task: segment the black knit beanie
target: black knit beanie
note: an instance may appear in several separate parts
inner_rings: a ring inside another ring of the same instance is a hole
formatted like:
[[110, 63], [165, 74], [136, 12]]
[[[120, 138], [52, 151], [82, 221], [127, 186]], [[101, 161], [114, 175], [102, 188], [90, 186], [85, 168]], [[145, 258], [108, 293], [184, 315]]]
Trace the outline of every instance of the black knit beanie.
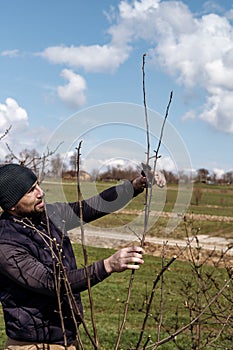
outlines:
[[16, 164], [7, 164], [0, 167], [0, 206], [5, 210], [9, 210], [13, 206], [23, 197], [36, 181], [37, 177], [29, 168]]

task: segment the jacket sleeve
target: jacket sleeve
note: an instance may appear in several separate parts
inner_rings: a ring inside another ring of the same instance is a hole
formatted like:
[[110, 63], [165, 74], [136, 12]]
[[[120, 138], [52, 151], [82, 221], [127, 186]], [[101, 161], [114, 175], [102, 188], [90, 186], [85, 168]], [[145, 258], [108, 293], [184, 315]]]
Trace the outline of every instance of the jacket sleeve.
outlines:
[[[51, 296], [56, 296], [56, 285], [53, 270], [44, 265], [31, 255], [29, 253], [26, 249], [18, 246], [14, 246], [10, 244], [0, 244], [0, 272], [16, 284], [15, 286], [19, 285], [27, 289], [33, 290], [34, 292]], [[87, 280], [85, 268], [75, 269], [67, 272], [67, 278], [74, 292], [79, 292], [87, 289]], [[88, 267], [88, 271], [90, 278], [91, 286], [93, 286], [100, 282], [104, 279], [109, 276], [105, 270], [103, 261], [98, 261]], [[65, 291], [63, 278], [61, 278], [61, 290]]]
[[[130, 181], [125, 181], [124, 183], [117, 186], [110, 187], [99, 194], [92, 197], [81, 202], [81, 210], [80, 209], [80, 203], [78, 202], [69, 203], [69, 205], [66, 203], [57, 203], [53, 204], [54, 212], [51, 211], [49, 215], [51, 219], [55, 222], [57, 217], [62, 218], [65, 223], [67, 231], [80, 225], [80, 214], [82, 209], [82, 214], [83, 224], [88, 223], [108, 214], [120, 209], [126, 205], [134, 196], [138, 195], [142, 191], [135, 191]], [[49, 208], [49, 204], [47, 207]]]
[[[85, 268], [74, 270], [73, 270], [68, 273], [68, 279], [70, 282], [72, 290], [76, 292], [81, 292], [87, 289], [88, 289], [88, 281]], [[90, 280], [91, 287], [102, 281], [109, 276], [105, 269], [103, 260], [102, 260], [95, 262], [91, 265], [88, 268], [88, 273]]]

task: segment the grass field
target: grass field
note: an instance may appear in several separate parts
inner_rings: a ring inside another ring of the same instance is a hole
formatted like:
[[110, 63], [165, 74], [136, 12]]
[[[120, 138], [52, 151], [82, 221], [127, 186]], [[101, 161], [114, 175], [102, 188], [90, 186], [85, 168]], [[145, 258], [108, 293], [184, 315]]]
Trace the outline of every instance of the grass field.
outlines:
[[[93, 288], [93, 294], [95, 309], [95, 315], [99, 339], [100, 350], [112, 350], [116, 341], [119, 324], [122, 319], [124, 304], [126, 298], [130, 271], [119, 274], [114, 274], [98, 285]], [[189, 322], [189, 310], [184, 306], [188, 296], [193, 290], [187, 288], [187, 283], [193, 286], [195, 282], [192, 272], [192, 267], [187, 263], [179, 261], [175, 261], [171, 266], [164, 276], [165, 283], [164, 287], [163, 324], [161, 337], [165, 337], [171, 332]], [[126, 350], [133, 346], [137, 340], [145, 313], [145, 309], [153, 281], [161, 268], [161, 259], [150, 256], [145, 256], [145, 264], [135, 274], [127, 321], [120, 348]], [[155, 296], [144, 341], [149, 334], [154, 342], [157, 336], [160, 294], [162, 292], [159, 285], [155, 292]], [[204, 344], [208, 336], [212, 337], [216, 336], [220, 328], [208, 314], [203, 319], [200, 331], [201, 332], [202, 344]], [[203, 347], [207, 350], [218, 349], [231, 349], [233, 339], [230, 333], [232, 328], [226, 326], [224, 337], [219, 337], [213, 347]], [[112, 250], [100, 248], [94, 248], [88, 247], [89, 262], [101, 259], [110, 255]], [[191, 341], [190, 328], [182, 335], [178, 336], [176, 340], [182, 350], [191, 350]], [[90, 326], [90, 311], [87, 293], [85, 291], [82, 295], [86, 322]], [[212, 276], [222, 286], [227, 276], [226, 271], [222, 269], [217, 269]], [[74, 248], [79, 266], [83, 263], [81, 249], [79, 245], [75, 244]], [[2, 315], [0, 318], [0, 349], [2, 350], [5, 337], [3, 326]], [[81, 332], [85, 350], [89, 350], [93, 349], [81, 327]], [[220, 297], [218, 307], [223, 307], [229, 310], [233, 308], [229, 299], [228, 306], [225, 298], [223, 301]], [[159, 347], [166, 350], [177, 349], [173, 342], [171, 342]], [[209, 266], [202, 271], [203, 275], [209, 273], [213, 273], [213, 268]], [[215, 293], [215, 287], [209, 289], [209, 295]]]
[[[200, 230], [199, 234], [207, 234], [213, 236], [217, 236], [225, 238], [232, 238], [233, 206], [233, 185], [218, 185], [194, 184], [193, 189], [193, 194], [189, 205], [186, 212], [193, 215], [193, 221], [192, 225]], [[139, 211], [143, 211], [145, 200], [144, 193], [135, 198], [120, 212], [109, 215], [95, 222], [94, 225], [102, 227], [117, 227], [132, 221], [137, 217]], [[62, 186], [58, 184], [46, 182], [42, 184], [46, 197], [46, 202], [63, 201], [75, 201], [77, 198], [76, 183], [65, 182]], [[159, 196], [166, 199], [164, 205], [161, 209], [163, 214], [167, 214], [171, 213], [177, 200], [178, 188], [176, 185], [170, 185], [162, 191], [166, 191], [165, 195]], [[87, 198], [97, 192], [99, 192], [112, 185], [112, 183], [106, 182], [101, 182], [97, 183], [83, 183], [81, 187], [84, 197]], [[164, 237], [164, 231], [169, 219], [166, 215], [160, 215], [159, 218], [147, 234], [158, 237]], [[179, 225], [171, 234], [170, 237], [175, 238], [181, 238], [186, 236], [182, 219]], [[201, 198], [196, 206], [195, 193], [197, 188], [201, 193]], [[183, 185], [181, 190], [183, 197], [190, 188]], [[184, 213], [176, 208], [176, 213], [181, 217]], [[123, 214], [126, 209], [127, 214]]]

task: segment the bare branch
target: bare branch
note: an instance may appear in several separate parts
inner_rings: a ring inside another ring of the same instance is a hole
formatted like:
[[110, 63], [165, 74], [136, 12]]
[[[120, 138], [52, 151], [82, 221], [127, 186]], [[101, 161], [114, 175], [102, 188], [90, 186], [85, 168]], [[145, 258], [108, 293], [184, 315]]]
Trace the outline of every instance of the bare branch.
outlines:
[[139, 339], [136, 346], [136, 350], [138, 350], [141, 343], [142, 339], [145, 329], [146, 325], [150, 312], [150, 311], [154, 297], [156, 287], [160, 279], [171, 264], [175, 261], [177, 257], [175, 255], [166, 265], [162, 267], [162, 268], [158, 274], [153, 284], [153, 285], [149, 301], [147, 306], [146, 313], [142, 326], [140, 334]]
[[135, 272], [135, 270], [132, 270], [130, 279], [128, 289], [127, 297], [124, 310], [123, 319], [119, 330], [118, 335], [117, 341], [114, 349], [117, 350], [119, 349], [120, 342], [123, 332], [126, 321], [127, 316], [128, 312], [130, 298], [131, 296], [131, 292], [133, 284]]
[[148, 113], [147, 109], [146, 94], [145, 74], [145, 60], [146, 54], [143, 54], [142, 74], [143, 76], [143, 99], [144, 103], [145, 119], [146, 126], [147, 144], [147, 149], [146, 153], [147, 157], [146, 159], [146, 163], [147, 167], [149, 165], [150, 151], [150, 139], [149, 128]]
[[171, 103], [172, 101], [173, 95], [173, 91], [171, 91], [169, 100], [166, 110], [165, 116], [163, 120], [163, 125], [162, 123], [161, 131], [159, 139], [158, 145], [156, 150], [154, 150], [155, 154], [155, 161], [156, 159], [156, 162], [159, 157], [159, 151], [161, 146], [164, 130], [165, 124], [168, 117], [169, 112]]
[[231, 281], [231, 279], [224, 284], [224, 285], [215, 295], [211, 300], [203, 309], [191, 322], [186, 325], [182, 327], [178, 330], [169, 336], [152, 345], [147, 347], [147, 349], [152, 348], [152, 350], [156, 350], [158, 347], [159, 346], [168, 342], [183, 332], [191, 326], [189, 325], [191, 325], [197, 322], [197, 321], [206, 311], [210, 306], [212, 304], [213, 304], [222, 293], [227, 286], [228, 286]]
[[[161, 288], [160, 297], [159, 314], [158, 330], [157, 335], [157, 341], [161, 340], [160, 339], [161, 331], [163, 316], [163, 311], [164, 293], [164, 275], [162, 275], [161, 278]], [[165, 249], [167, 242], [163, 244], [162, 257], [162, 268], [164, 268], [165, 250]]]
[[4, 133], [0, 136], [0, 141], [7, 135], [12, 127], [11, 124], [8, 129], [6, 129]]
[[86, 273], [87, 278], [88, 290], [89, 299], [91, 312], [91, 317], [95, 343], [95, 349], [98, 349], [98, 340], [96, 324], [94, 314], [94, 305], [91, 288], [91, 283], [88, 268], [88, 255], [85, 242], [84, 228], [83, 217], [83, 213], [82, 202], [83, 198], [80, 185], [80, 160], [81, 152], [80, 154], [82, 141], [81, 140], [77, 149], [77, 159], [76, 163], [77, 169], [77, 187], [78, 199], [80, 210], [80, 220], [81, 240], [84, 259], [84, 265]]

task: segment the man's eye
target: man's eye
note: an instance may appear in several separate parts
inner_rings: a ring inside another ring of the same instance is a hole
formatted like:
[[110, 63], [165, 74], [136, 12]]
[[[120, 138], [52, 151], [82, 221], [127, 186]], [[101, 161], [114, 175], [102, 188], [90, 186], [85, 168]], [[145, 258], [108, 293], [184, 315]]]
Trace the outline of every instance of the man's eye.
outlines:
[[30, 193], [34, 191], [35, 187], [34, 185], [32, 188], [31, 187], [27, 193]]

